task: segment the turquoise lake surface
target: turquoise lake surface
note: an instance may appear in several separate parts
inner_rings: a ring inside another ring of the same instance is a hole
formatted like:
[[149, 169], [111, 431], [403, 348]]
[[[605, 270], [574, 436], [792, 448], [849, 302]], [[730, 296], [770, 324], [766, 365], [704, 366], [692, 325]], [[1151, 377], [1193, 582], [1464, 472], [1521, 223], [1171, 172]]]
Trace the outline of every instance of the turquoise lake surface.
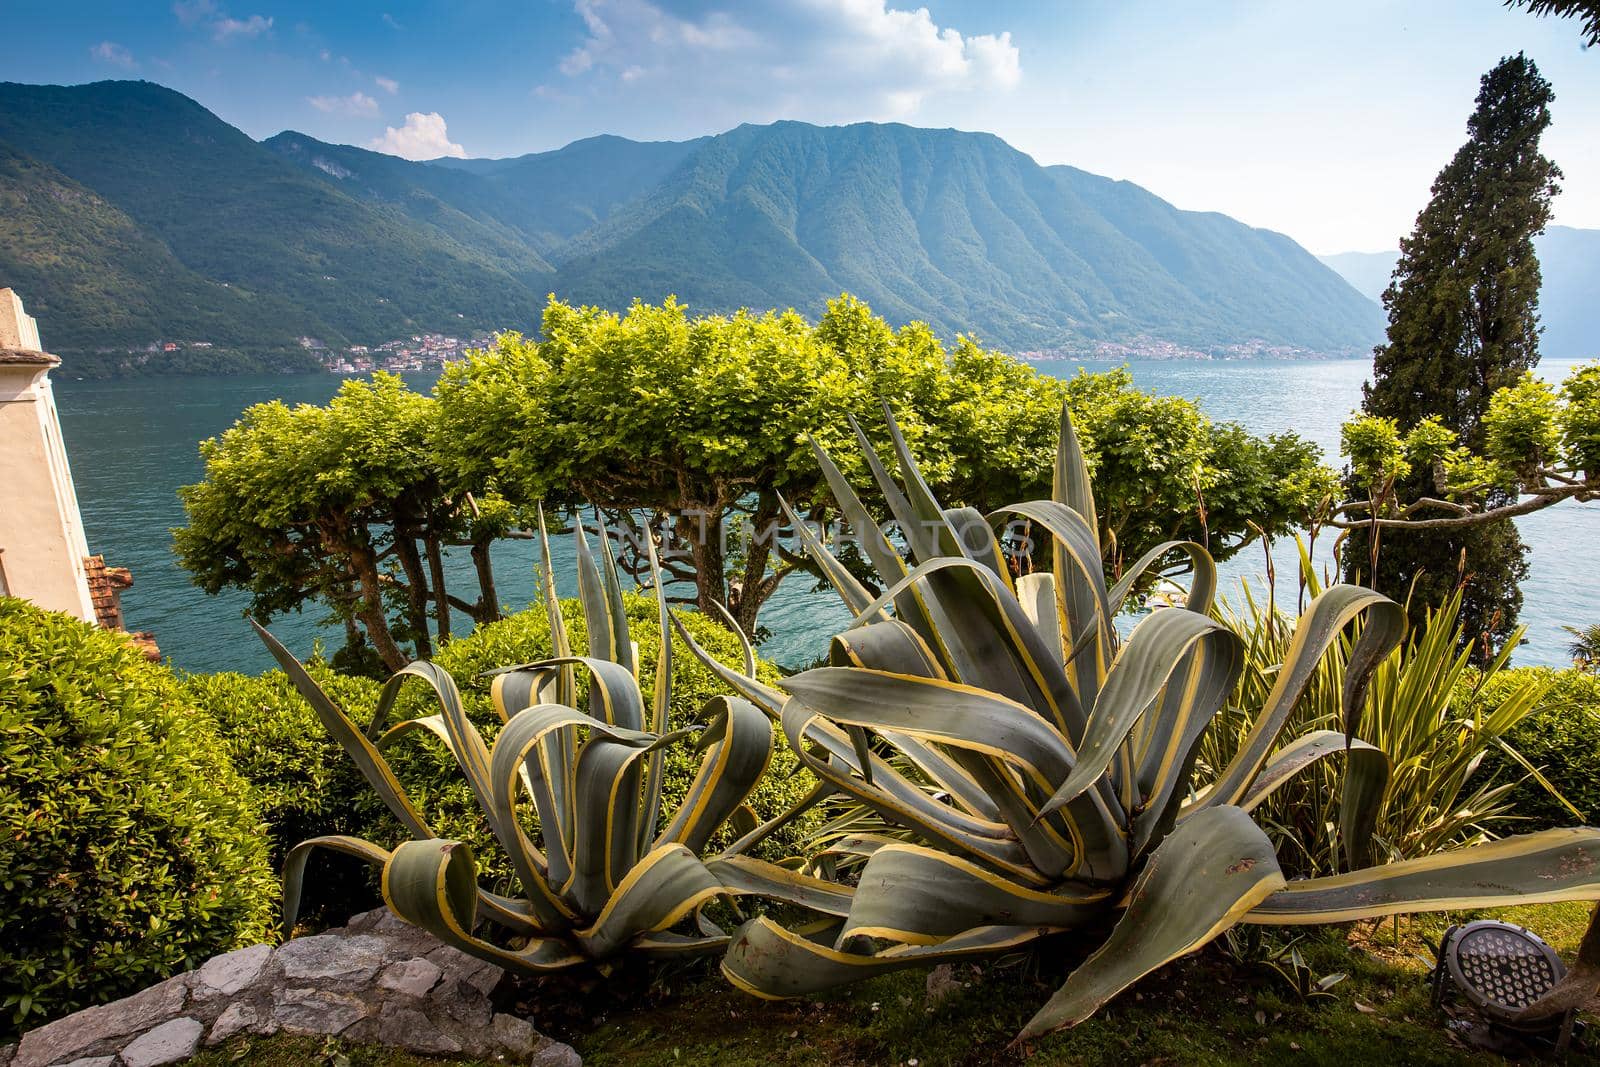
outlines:
[[[326, 403], [342, 379], [329, 375], [91, 381], [54, 380], [58, 407], [91, 550], [134, 572], [135, 584], [122, 598], [129, 628], [153, 631], [166, 658], [187, 671], [260, 671], [271, 662], [242, 617], [249, 597], [236, 592], [211, 597], [194, 587], [172, 557], [170, 530], [185, 521], [175, 490], [202, 477], [197, 442], [225, 430], [249, 404], [271, 400]], [[1336, 460], [1339, 425], [1357, 405], [1370, 361], [1135, 361], [1127, 364], [1140, 388], [1194, 399], [1213, 419], [1237, 421], [1255, 433], [1297, 430]], [[1567, 665], [1563, 626], [1600, 623], [1600, 564], [1593, 551], [1600, 542], [1600, 503], [1568, 503], [1518, 520], [1530, 551], [1530, 576], [1524, 587], [1527, 642], [1514, 654], [1516, 664]], [[805, 663], [825, 651], [828, 638], [848, 621], [834, 594], [812, 592], [812, 583], [801, 575], [785, 583], [763, 611], [759, 622], [773, 634], [762, 650], [782, 665]], [[515, 610], [534, 596], [535, 550], [530, 542], [506, 542], [494, 552], [500, 597]], [[272, 628], [297, 654], [308, 655], [319, 636], [332, 648], [342, 642], [342, 631], [320, 627], [320, 612], [308, 610], [304, 615], [278, 618]], [[1259, 584], [1266, 567], [1262, 551], [1254, 545], [1224, 565], [1223, 594], [1237, 598], [1241, 578]], [[1285, 540], [1275, 547], [1281, 604], [1293, 605], [1294, 546]], [[557, 551], [558, 585], [563, 596], [576, 593], [565, 542]], [[476, 590], [466, 553], [460, 549], [449, 562], [460, 588]], [[1040, 363], [1046, 373], [1071, 375], [1080, 367], [1104, 371], [1116, 363]], [[1540, 374], [1559, 382], [1574, 364], [1547, 360]], [[412, 387], [427, 389], [432, 376], [411, 375]]]

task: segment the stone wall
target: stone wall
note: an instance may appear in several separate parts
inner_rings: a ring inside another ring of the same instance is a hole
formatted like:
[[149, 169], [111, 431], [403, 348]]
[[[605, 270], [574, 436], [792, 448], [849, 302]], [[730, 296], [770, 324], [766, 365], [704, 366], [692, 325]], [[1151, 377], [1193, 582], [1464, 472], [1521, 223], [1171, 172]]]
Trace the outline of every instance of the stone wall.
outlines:
[[354, 917], [345, 928], [293, 940], [278, 947], [261, 944], [216, 957], [199, 967], [115, 1003], [89, 1008], [26, 1033], [15, 1046], [0, 1047], [0, 1067], [161, 1067], [243, 1034], [266, 1036], [279, 1033], [335, 1036], [349, 1041], [378, 1043], [418, 1053], [497, 1060], [534, 1067], [578, 1067], [582, 1063], [573, 1048], [545, 1037], [524, 1019], [497, 1012], [491, 996], [504, 974], [499, 967], [466, 955], [380, 909]]

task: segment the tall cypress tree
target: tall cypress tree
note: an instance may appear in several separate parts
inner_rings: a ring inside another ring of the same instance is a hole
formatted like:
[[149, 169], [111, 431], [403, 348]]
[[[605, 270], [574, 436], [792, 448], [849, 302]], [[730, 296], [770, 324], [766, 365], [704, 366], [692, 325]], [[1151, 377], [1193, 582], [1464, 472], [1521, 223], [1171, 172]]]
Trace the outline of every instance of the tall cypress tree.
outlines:
[[[1546, 227], [1561, 171], [1540, 152], [1540, 137], [1549, 125], [1553, 92], [1532, 61], [1520, 54], [1504, 59], [1482, 78], [1466, 141], [1434, 181], [1431, 200], [1417, 218], [1413, 233], [1401, 241], [1401, 254], [1383, 303], [1388, 313], [1387, 343], [1374, 348], [1374, 378], [1364, 386], [1364, 411], [1397, 420], [1403, 430], [1427, 416], [1437, 416], [1475, 450], [1483, 446], [1481, 422], [1491, 394], [1538, 364], [1540, 270], [1532, 239]], [[1465, 581], [1464, 616], [1468, 635], [1499, 643], [1513, 627], [1522, 602], [1518, 584], [1526, 574], [1525, 548], [1510, 521], [1454, 530], [1385, 530], [1371, 585], [1397, 598], [1412, 593], [1414, 618]], [[1429, 470], [1416, 470], [1394, 488], [1401, 501], [1440, 494]], [[1353, 578], [1370, 569], [1366, 531], [1354, 531], [1344, 558]]]

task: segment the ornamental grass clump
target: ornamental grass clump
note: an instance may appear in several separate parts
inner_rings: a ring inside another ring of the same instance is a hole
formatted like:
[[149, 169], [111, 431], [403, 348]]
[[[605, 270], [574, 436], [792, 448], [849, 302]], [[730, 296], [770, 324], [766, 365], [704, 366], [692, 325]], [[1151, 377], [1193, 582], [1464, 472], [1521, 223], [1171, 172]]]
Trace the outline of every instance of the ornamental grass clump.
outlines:
[[[1200, 773], [1195, 759], [1209, 727], [1235, 688], [1245, 655], [1239, 637], [1209, 614], [1217, 579], [1210, 555], [1197, 543], [1171, 542], [1154, 547], [1109, 585], [1087, 466], [1063, 411], [1052, 499], [1016, 504], [989, 515], [939, 505], [891, 419], [890, 434], [899, 483], [858, 428], [861, 448], [909, 552], [904, 558], [824, 452], [817, 454], [843, 518], [888, 589], [876, 597], [792, 514], [797, 532], [856, 618], [831, 644], [831, 664], [786, 679], [783, 693], [746, 681], [740, 691], [777, 712], [790, 745], [824, 785], [895, 832], [851, 834], [832, 848], [865, 859], [831, 922], [790, 927], [761, 915], [738, 929], [722, 970], [738, 987], [765, 997], [801, 996], [889, 970], [999, 953], [1058, 934], [1088, 940], [1094, 950], [1020, 1032], [1019, 1042], [1076, 1024], [1149, 971], [1212, 940], [1237, 923], [1310, 924], [1418, 911], [1600, 897], [1600, 830], [1554, 830], [1371, 868], [1373, 835], [1392, 768], [1383, 752], [1360, 739], [1369, 677], [1404, 635], [1405, 616], [1399, 605], [1366, 588], [1337, 584], [1314, 598], [1299, 619], [1270, 689], [1248, 712], [1252, 724], [1226, 764]], [[1253, 810], [1304, 769], [1334, 755], [1345, 761], [1338, 815], [1346, 871], [1340, 875], [1289, 882]], [[1359, 620], [1343, 679], [1341, 727], [1281, 737], [1296, 702], [1346, 628]], [[1123, 639], [1112, 623], [1140, 579], [1174, 553], [1186, 556], [1193, 575], [1185, 606], [1154, 610]], [[1050, 570], [1013, 576], [1030, 554], [1005, 552], [997, 528], [1009, 539], [1049, 537]]]
[[[714, 696], [701, 709], [702, 724], [669, 728], [672, 687], [671, 628], [656, 571], [661, 650], [650, 700], [644, 698], [608, 533], [601, 524], [601, 557], [597, 562], [581, 526], [575, 528], [580, 598], [588, 635], [588, 655], [574, 655], [568, 643], [545, 544], [544, 597], [555, 653], [550, 659], [495, 671], [490, 695], [501, 725], [491, 740], [470, 720], [450, 674], [423, 660], [399, 670], [383, 688], [368, 728], [359, 728], [270, 634], [257, 627], [271, 652], [411, 837], [391, 850], [362, 838], [340, 835], [313, 837], [291, 849], [284, 870], [284, 927], [287, 935], [295, 923], [308, 856], [317, 848], [346, 853], [382, 867], [382, 896], [394, 914], [464, 951], [514, 970], [539, 973], [630, 953], [672, 956], [721, 951], [731, 939], [702, 910], [715, 898], [755, 892], [830, 900], [840, 894], [830, 886], [742, 854], [776, 828], [773, 823], [744, 832], [730, 849], [711, 859], [700, 854], [725, 822], [750, 820], [745, 804], [772, 757], [772, 724], [761, 710], [740, 697]], [[472, 848], [460, 841], [439, 838], [383, 755], [391, 743], [420, 732], [442, 740], [469, 786], [493, 836], [509, 859], [519, 894], [505, 895], [479, 887]], [[695, 740], [704, 753], [697, 773], [677, 808], [666, 814], [662, 786], [667, 748]], [[436, 695], [439, 713], [390, 723], [402, 685], [409, 678], [420, 678]]]

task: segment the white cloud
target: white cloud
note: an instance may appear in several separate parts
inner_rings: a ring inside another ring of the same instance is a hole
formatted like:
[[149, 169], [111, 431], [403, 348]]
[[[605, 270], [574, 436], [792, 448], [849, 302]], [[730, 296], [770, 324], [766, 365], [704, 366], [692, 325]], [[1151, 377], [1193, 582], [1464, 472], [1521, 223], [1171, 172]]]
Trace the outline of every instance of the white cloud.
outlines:
[[98, 61], [128, 70], [135, 70], [138, 65], [131, 53], [126, 47], [111, 41], [102, 41], [90, 49], [91, 56]]
[[582, 41], [559, 61], [559, 69], [573, 83], [594, 92], [642, 90], [669, 95], [674, 106], [726, 114], [725, 118], [761, 121], [785, 117], [824, 122], [911, 117], [931, 97], [942, 94], [1007, 91], [1021, 81], [1020, 53], [1009, 32], [971, 35], [936, 23], [926, 7], [909, 10], [891, 7], [888, 0], [776, 0], [763, 7], [759, 24], [735, 7], [736, 14], [713, 12], [694, 19], [673, 14], [650, 0], [575, 0], [574, 6], [586, 29]]
[[201, 27], [209, 31], [215, 41], [224, 42], [233, 39], [248, 39], [257, 37], [269, 32], [275, 23], [273, 17], [256, 14], [242, 18], [234, 18], [216, 5], [215, 0], [176, 0], [171, 9], [181, 25], [187, 27]]
[[379, 76], [375, 76], [374, 81], [377, 86], [387, 93], [391, 95], [398, 93], [400, 87], [398, 81], [389, 77]]
[[373, 97], [358, 91], [346, 97], [330, 96], [316, 96], [306, 98], [309, 103], [321, 112], [348, 117], [375, 117], [381, 112], [378, 103]]
[[273, 18], [259, 15], [251, 15], [244, 19], [225, 17], [217, 19], [212, 26], [213, 38], [221, 42], [235, 37], [252, 38], [271, 30], [274, 22]]
[[371, 140], [368, 146], [374, 150], [412, 160], [427, 160], [445, 156], [465, 158], [466, 153], [462, 146], [449, 140], [445, 121], [439, 113], [413, 113], [407, 114], [402, 128], [387, 127], [383, 136]]

